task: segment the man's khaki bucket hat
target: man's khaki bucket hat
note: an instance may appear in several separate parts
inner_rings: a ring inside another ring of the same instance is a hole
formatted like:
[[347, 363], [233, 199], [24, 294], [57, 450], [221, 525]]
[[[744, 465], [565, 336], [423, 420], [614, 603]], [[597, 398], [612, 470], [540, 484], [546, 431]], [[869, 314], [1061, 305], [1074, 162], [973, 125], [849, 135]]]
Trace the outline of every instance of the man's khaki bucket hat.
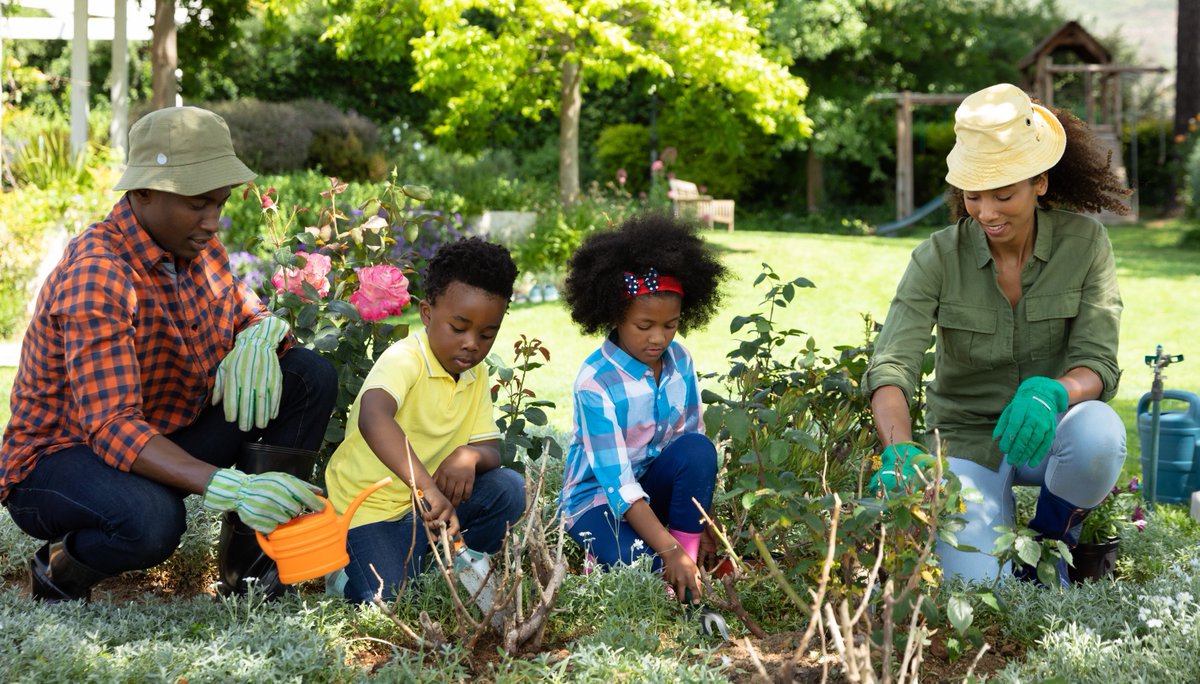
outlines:
[[227, 123], [217, 114], [200, 108], [186, 106], [160, 109], [143, 116], [131, 127], [129, 135], [130, 149], [128, 166], [115, 186], [114, 190], [152, 189], [188, 196], [199, 195], [217, 188], [242, 184], [252, 180], [257, 176], [236, 157]]
[[945, 181], [960, 190], [973, 192], [1001, 188], [1036, 176], [1057, 164], [1065, 150], [1066, 136], [1063, 126], [1051, 111], [1032, 102], [1026, 93], [1014, 85], [1003, 83], [979, 91], [967, 97], [960, 105], [955, 114], [956, 143], [947, 158], [948, 171]]

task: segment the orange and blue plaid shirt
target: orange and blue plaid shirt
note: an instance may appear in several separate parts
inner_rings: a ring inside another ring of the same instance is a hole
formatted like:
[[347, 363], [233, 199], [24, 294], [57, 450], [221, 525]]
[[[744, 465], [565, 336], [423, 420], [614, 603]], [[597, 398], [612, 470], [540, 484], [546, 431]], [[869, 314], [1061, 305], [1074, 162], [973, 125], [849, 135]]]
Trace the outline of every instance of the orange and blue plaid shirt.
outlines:
[[147, 442], [156, 435], [168, 434], [193, 423], [209, 400], [217, 365], [232, 348], [236, 333], [270, 313], [257, 296], [231, 272], [227, 252], [217, 238], [194, 260], [179, 263], [139, 226], [125, 195], [104, 221], [96, 223], [72, 240], [38, 295], [34, 316], [24, 338], [18, 371], [11, 394], [11, 418], [0, 446], [0, 501], [31, 472], [39, 459], [72, 446], [87, 445], [110, 466], [128, 471]]

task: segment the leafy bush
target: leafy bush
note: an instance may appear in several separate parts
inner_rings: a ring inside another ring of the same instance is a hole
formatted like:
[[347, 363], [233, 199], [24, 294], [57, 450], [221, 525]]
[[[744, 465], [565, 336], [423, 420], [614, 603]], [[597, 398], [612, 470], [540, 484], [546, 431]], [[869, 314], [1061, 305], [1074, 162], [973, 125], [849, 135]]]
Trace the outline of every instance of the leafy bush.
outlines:
[[601, 131], [596, 144], [600, 178], [617, 179], [619, 170], [624, 170], [627, 178], [624, 184], [629, 193], [648, 191], [650, 181], [648, 153], [651, 149], [649, 129], [643, 125], [626, 123], [609, 126]]
[[[269, 253], [263, 244], [264, 230], [262, 208], [256, 199], [242, 198], [240, 193], [235, 193], [225, 207], [222, 216], [222, 227], [221, 239], [229, 251], [252, 251], [261, 256], [269, 257]], [[329, 189], [329, 177], [313, 169], [279, 175], [271, 174], [260, 174], [254, 182], [261, 188], [274, 188], [277, 196], [293, 206], [306, 208], [323, 204], [325, 200], [320, 195]], [[353, 218], [361, 218], [363, 209], [372, 199], [381, 195], [385, 191], [386, 183], [355, 183], [349, 185], [344, 193], [337, 196], [338, 207], [342, 213]], [[316, 222], [317, 214], [304, 211], [297, 216], [296, 231]]]
[[377, 150], [379, 133], [377, 126], [369, 120], [353, 112], [343, 112], [336, 107], [323, 101], [309, 99], [293, 103], [304, 115], [307, 127], [314, 135], [308, 152], [307, 167], [318, 169], [327, 176], [335, 176], [345, 180], [378, 182], [386, 178], [387, 166], [382, 154]]
[[[1138, 194], [1137, 198], [1143, 214], [1150, 208], [1162, 209], [1176, 199], [1168, 195], [1172, 188], [1177, 192], [1185, 192], [1185, 163], [1194, 145], [1194, 135], [1178, 142], [1172, 139], [1173, 122], [1169, 119], [1147, 118], [1138, 122], [1135, 128], [1126, 126], [1124, 134], [1127, 174], [1131, 183], [1136, 181]], [[1133, 155], [1136, 135], [1136, 160]]]
[[7, 339], [21, 332], [27, 323], [27, 306], [37, 294], [31, 287], [45, 251], [55, 239], [66, 239], [106, 216], [117, 198], [106, 189], [116, 182], [117, 172], [114, 167], [102, 164], [90, 170], [91, 184], [83, 185], [56, 181], [46, 188], [30, 186], [0, 194], [0, 339]]
[[228, 124], [235, 149], [239, 158], [257, 173], [276, 173], [304, 169], [313, 139], [313, 133], [308, 126], [305, 114], [293, 105], [285, 103], [263, 102], [251, 99], [206, 103], [202, 106], [220, 115]]
[[521, 272], [541, 279], [555, 279], [565, 268], [570, 258], [590, 233], [618, 224], [644, 207], [644, 203], [633, 200], [628, 194], [611, 183], [603, 188], [594, 182], [574, 205], [564, 207], [554, 200], [543, 205], [533, 228], [517, 248], [514, 257]]
[[472, 217], [480, 214], [485, 210], [533, 210], [555, 196], [553, 188], [533, 182], [522, 180], [519, 165], [509, 150], [486, 150], [477, 154], [445, 150], [429, 143], [419, 132], [404, 125], [400, 125], [392, 129], [392, 141], [389, 158], [393, 160], [396, 174], [407, 181], [449, 190], [458, 196], [458, 202], [452, 207], [439, 198], [440, 205]]

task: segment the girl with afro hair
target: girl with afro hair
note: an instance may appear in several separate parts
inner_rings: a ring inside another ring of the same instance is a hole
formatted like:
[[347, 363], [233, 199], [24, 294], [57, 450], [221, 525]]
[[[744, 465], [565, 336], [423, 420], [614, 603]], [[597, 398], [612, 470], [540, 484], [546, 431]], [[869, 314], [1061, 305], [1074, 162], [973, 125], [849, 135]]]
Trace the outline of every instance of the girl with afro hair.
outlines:
[[697, 377], [690, 354], [675, 338], [676, 333], [704, 325], [713, 317], [720, 299], [719, 284], [728, 272], [693, 226], [659, 213], [631, 218], [615, 230], [592, 234], [570, 260], [563, 296], [573, 319], [585, 333], [606, 335], [599, 348], [585, 360], [574, 384], [574, 435], [568, 453], [560, 505], [569, 534], [605, 569], [653, 553], [654, 564], [682, 600], [698, 601], [701, 591], [697, 562], [711, 562], [716, 550], [715, 537], [707, 527], [695, 503], [710, 511], [717, 468], [716, 448], [703, 432]]

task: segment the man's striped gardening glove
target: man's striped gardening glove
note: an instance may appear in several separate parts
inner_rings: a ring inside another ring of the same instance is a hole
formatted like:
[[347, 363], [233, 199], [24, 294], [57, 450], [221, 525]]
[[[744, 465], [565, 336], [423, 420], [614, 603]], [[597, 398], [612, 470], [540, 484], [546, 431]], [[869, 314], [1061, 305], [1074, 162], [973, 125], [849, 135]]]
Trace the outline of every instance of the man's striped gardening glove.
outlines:
[[264, 428], [278, 413], [282, 384], [282, 374], [276, 350], [289, 331], [289, 326], [283, 319], [270, 315], [258, 323], [240, 332], [236, 337], [234, 348], [224, 357], [217, 369], [212, 400], [213, 406], [224, 400], [224, 415], [228, 422], [237, 421], [240, 431], [250, 431], [253, 427]]
[[203, 502], [204, 508], [220, 512], [235, 511], [242, 521], [250, 527], [264, 534], [274, 531], [276, 527], [300, 515], [305, 508], [316, 511], [322, 510], [325, 504], [317, 495], [318, 491], [315, 486], [291, 475], [275, 472], [252, 475], [230, 468], [215, 471], [205, 490]]

